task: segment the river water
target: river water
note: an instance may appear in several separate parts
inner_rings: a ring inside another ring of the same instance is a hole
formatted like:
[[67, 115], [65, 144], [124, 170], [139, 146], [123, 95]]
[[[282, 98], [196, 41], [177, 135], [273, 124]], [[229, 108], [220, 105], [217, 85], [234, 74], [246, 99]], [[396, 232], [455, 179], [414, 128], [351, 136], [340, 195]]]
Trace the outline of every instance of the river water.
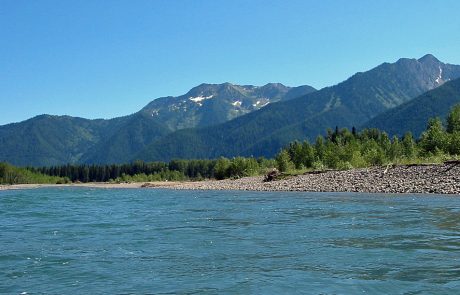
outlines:
[[0, 191], [0, 294], [459, 294], [460, 286], [460, 196], [351, 194], [347, 193], [273, 193], [221, 191], [184, 191], [137, 189], [44, 188], [31, 190]]

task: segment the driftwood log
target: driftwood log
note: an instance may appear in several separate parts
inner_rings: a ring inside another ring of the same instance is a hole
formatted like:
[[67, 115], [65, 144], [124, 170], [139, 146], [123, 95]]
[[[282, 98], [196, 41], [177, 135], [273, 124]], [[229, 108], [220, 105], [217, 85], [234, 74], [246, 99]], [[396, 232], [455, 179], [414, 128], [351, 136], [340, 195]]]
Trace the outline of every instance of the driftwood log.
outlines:
[[460, 160], [448, 160], [450, 161], [445, 161], [444, 164], [446, 165], [450, 165], [450, 167], [449, 167], [443, 172], [447, 172], [449, 171], [460, 164]]
[[264, 182], [270, 182], [275, 180], [279, 177], [280, 173], [276, 168], [275, 168], [270, 171], [264, 176]]

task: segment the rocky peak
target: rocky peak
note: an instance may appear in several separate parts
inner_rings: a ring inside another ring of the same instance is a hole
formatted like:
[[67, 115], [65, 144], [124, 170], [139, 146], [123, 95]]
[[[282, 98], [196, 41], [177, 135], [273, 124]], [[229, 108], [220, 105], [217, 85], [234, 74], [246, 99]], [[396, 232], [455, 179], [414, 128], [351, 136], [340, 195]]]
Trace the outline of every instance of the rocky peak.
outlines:
[[422, 57], [418, 59], [419, 62], [427, 64], [431, 64], [436, 63], [436, 64], [441, 63], [436, 57], [431, 54], [427, 54]]

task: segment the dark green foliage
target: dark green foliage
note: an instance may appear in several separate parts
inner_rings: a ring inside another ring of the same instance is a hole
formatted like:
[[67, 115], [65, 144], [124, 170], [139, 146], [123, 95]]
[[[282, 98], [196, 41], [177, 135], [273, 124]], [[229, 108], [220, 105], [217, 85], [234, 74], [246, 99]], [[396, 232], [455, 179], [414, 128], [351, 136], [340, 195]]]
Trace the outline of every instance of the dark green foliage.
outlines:
[[397, 136], [393, 136], [392, 141], [388, 154], [390, 160], [393, 161], [398, 160], [396, 159], [401, 159], [404, 155], [403, 145], [401, 144], [399, 139]]
[[288, 152], [284, 149], [281, 152], [276, 155], [275, 159], [276, 163], [276, 167], [277, 167], [279, 171], [284, 172], [289, 170], [291, 166], [291, 160]]
[[460, 132], [455, 132], [448, 135], [449, 137], [449, 143], [448, 152], [452, 155], [460, 155]]
[[[337, 128], [334, 132], [329, 131], [326, 136], [317, 138], [315, 144], [311, 145], [306, 141], [302, 144], [294, 143], [279, 153], [276, 157], [279, 169], [286, 169], [291, 161], [296, 165], [296, 168], [320, 168], [325, 167], [337, 169], [348, 169], [354, 167], [364, 167], [370, 165], [381, 165], [389, 158], [396, 157], [397, 152], [400, 148], [399, 140], [391, 142], [386, 134], [376, 130], [364, 130], [360, 133], [353, 134], [346, 128], [340, 130]], [[298, 159], [305, 159], [299, 164]]]
[[237, 157], [233, 159], [232, 160], [229, 169], [229, 177], [239, 178], [249, 176], [253, 176], [258, 174], [260, 170], [258, 162], [253, 158], [249, 158]]
[[413, 137], [411, 132], [406, 132], [403, 138], [402, 139], [402, 144], [404, 158], [405, 157], [410, 159], [415, 157], [416, 153], [416, 145]]
[[460, 105], [454, 107], [448, 115], [451, 133], [447, 132], [439, 118], [431, 118], [426, 129], [417, 144], [411, 133], [407, 131], [402, 140], [395, 135], [391, 140], [386, 133], [374, 128], [370, 129], [365, 129], [360, 132], [351, 132], [345, 128], [341, 129], [337, 128], [333, 131], [329, 129], [324, 137], [317, 137], [315, 144], [311, 145], [306, 141], [302, 144], [294, 142], [277, 154], [276, 159], [278, 168], [282, 171], [288, 170], [289, 163], [293, 163], [297, 169], [304, 168], [321, 168], [346, 169], [354, 167], [364, 167], [389, 163], [402, 162], [423, 161], [423, 157], [427, 157], [439, 155], [450, 156], [460, 155], [460, 132], [455, 127], [460, 109]]
[[216, 179], [221, 180], [226, 178], [229, 177], [229, 171], [231, 163], [232, 162], [228, 159], [222, 157], [218, 159], [215, 166], [215, 171], [214, 175]]
[[300, 158], [301, 162], [304, 167], [312, 167], [313, 164], [315, 160], [315, 151], [308, 141], [305, 141], [302, 145], [301, 157]]
[[449, 134], [450, 133], [460, 132], [460, 104], [454, 106], [447, 117], [447, 125], [446, 130]]
[[[292, 161], [296, 169], [301, 169], [303, 165], [303, 160], [304, 156], [302, 148], [302, 144], [297, 141], [296, 140], [293, 144], [292, 142], [287, 150], [287, 151], [289, 155], [290, 159], [292, 159]], [[280, 171], [282, 171], [281, 168]]]
[[217, 160], [173, 160], [168, 163], [160, 162], [154, 162], [146, 163], [139, 160], [129, 164], [95, 165], [72, 165], [44, 167], [39, 168], [29, 167], [27, 171], [68, 179], [73, 182], [96, 182], [119, 181], [138, 181], [183, 180], [188, 179], [197, 180], [214, 178], [218, 179], [235, 178], [257, 175], [264, 172], [266, 169], [274, 167], [273, 161], [262, 159], [237, 157], [232, 159], [221, 158]]
[[364, 142], [363, 144], [361, 153], [366, 163], [370, 165], [382, 165], [385, 161], [385, 153], [383, 147], [378, 144], [374, 139], [370, 139], [370, 140]]
[[92, 148], [85, 153], [78, 162], [95, 164], [104, 163], [125, 163], [132, 160], [132, 155], [137, 153], [153, 141], [171, 132], [166, 125], [151, 116], [140, 112], [124, 118], [125, 122], [120, 126], [105, 136]]
[[33, 172], [25, 168], [18, 168], [8, 164], [0, 162], [0, 184], [50, 184], [65, 183], [69, 182], [68, 178], [56, 177], [50, 176], [35, 172]]
[[317, 159], [323, 159], [325, 155], [326, 149], [325, 145], [324, 144], [324, 140], [322, 136], [318, 136], [316, 139], [314, 147], [315, 147], [315, 153], [314, 153]]
[[441, 120], [438, 118], [433, 118], [429, 120], [429, 122], [426, 131], [422, 133], [420, 144], [420, 148], [427, 153], [436, 154], [446, 149], [448, 145], [448, 138], [446, 133], [444, 130]]
[[89, 151], [105, 136], [110, 136], [116, 126], [123, 123], [124, 119], [104, 120], [89, 120], [64, 116], [56, 116], [42, 115], [20, 123], [11, 124], [0, 126], [0, 161], [7, 161], [15, 165], [24, 166], [31, 165], [35, 166], [42, 165], [55, 165], [64, 163], [80, 161], [83, 154]]

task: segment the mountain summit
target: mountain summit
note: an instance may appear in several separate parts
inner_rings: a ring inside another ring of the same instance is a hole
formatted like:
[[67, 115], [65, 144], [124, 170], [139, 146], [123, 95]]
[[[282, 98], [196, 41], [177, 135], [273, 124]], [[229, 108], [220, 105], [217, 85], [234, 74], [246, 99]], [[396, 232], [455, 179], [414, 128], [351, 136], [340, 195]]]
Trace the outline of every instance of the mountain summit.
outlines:
[[295, 88], [285, 86], [279, 83], [270, 83], [263, 86], [241, 85], [235, 85], [227, 82], [222, 84], [202, 84], [193, 88], [187, 94], [177, 97], [165, 97], [154, 100], [141, 110], [141, 112], [148, 114], [164, 123], [170, 130], [174, 130], [197, 127], [203, 127], [213, 125], [227, 121], [261, 108], [271, 103], [292, 98], [294, 98], [292, 94], [299, 96], [316, 91], [313, 87], [307, 86], [293, 87]]
[[422, 57], [418, 59], [419, 62], [427, 64], [428, 63], [432, 63], [430, 64], [436, 63], [440, 63], [440, 61], [433, 55], [431, 54], [427, 54]]

